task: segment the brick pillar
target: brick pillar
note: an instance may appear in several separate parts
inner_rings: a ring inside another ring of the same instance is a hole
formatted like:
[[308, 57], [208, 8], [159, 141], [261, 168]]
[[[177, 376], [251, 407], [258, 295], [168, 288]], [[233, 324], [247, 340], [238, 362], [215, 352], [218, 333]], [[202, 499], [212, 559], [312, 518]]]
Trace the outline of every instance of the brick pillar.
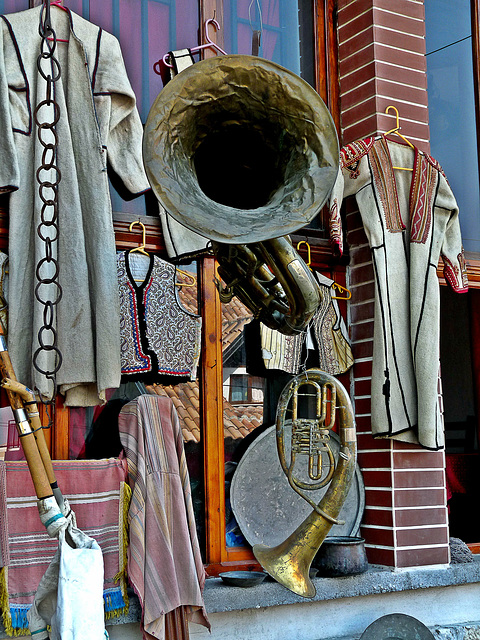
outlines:
[[[349, 283], [352, 294], [349, 311], [352, 346], [355, 359], [352, 385], [358, 436], [359, 462], [365, 482], [366, 506], [361, 531], [365, 538], [369, 562], [398, 568], [449, 563], [449, 557], [444, 462], [444, 453], [428, 451], [420, 447], [386, 439], [373, 439], [371, 432], [371, 382], [373, 343], [374, 279], [369, 246], [355, 201], [350, 199], [346, 204], [347, 241], [350, 251]], [[385, 114], [386, 106], [393, 105], [399, 110], [402, 133], [421, 149], [429, 152], [429, 142], [424, 31], [424, 9], [422, 0], [338, 0], [338, 29], [342, 140], [344, 144], [361, 138], [390, 130], [395, 126], [395, 117]]]

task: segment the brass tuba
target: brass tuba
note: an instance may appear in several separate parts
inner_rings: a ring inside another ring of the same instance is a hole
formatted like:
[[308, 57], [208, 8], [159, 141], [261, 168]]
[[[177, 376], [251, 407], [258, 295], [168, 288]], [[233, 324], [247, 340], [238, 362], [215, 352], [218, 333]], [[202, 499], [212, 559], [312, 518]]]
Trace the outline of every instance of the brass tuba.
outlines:
[[[274, 63], [254, 56], [230, 55], [203, 60], [184, 70], [167, 83], [152, 105], [144, 132], [144, 164], [152, 189], [167, 212], [184, 226], [213, 241], [213, 249], [220, 265], [220, 274], [227, 286], [223, 296], [236, 295], [251, 308], [264, 323], [287, 334], [302, 331], [320, 303], [318, 286], [303, 261], [288, 241], [274, 243], [270, 241], [287, 235], [306, 225], [317, 215], [330, 193], [338, 171], [339, 147], [334, 123], [325, 105], [313, 88], [295, 74]], [[224, 245], [237, 245], [235, 250]]]
[[[278, 582], [295, 593], [311, 599], [317, 592], [309, 576], [311, 563], [333, 524], [343, 524], [337, 519], [349, 491], [355, 473], [356, 457], [356, 435], [353, 411], [349, 397], [343, 385], [331, 375], [316, 369], [310, 369], [292, 379], [283, 390], [278, 403], [276, 422], [277, 446], [281, 464], [292, 488], [312, 506], [312, 512], [285, 541], [274, 547], [257, 544], [253, 546], [253, 553], [264, 569]], [[340, 452], [336, 464], [329, 444], [330, 432], [339, 413]], [[314, 399], [314, 418], [299, 417], [299, 400], [301, 396]], [[315, 490], [329, 485], [318, 506], [305, 494], [303, 490]], [[288, 452], [285, 437], [286, 414], [291, 411], [292, 432]], [[305, 462], [303, 471], [297, 460], [302, 455]], [[300, 394], [299, 390], [304, 387], [310, 389], [309, 393]]]

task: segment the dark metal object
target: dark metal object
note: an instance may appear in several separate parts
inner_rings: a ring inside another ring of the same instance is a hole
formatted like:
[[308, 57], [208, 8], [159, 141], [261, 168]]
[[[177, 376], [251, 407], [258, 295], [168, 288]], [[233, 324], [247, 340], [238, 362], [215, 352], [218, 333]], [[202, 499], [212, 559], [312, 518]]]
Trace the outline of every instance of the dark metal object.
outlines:
[[267, 575], [266, 573], [254, 571], [232, 571], [228, 572], [220, 573], [219, 576], [225, 584], [232, 586], [243, 587], [248, 587], [255, 586], [262, 583], [265, 579]]
[[[338, 516], [347, 496], [354, 477], [356, 461], [356, 436], [354, 416], [350, 400], [345, 388], [332, 376], [317, 369], [310, 369], [294, 378], [283, 390], [278, 403], [276, 424], [278, 451], [282, 466], [288, 475], [291, 486], [297, 491], [298, 482], [293, 482], [292, 466], [286, 462], [286, 453], [283, 433], [286, 416], [292, 402], [292, 440], [290, 458], [295, 447], [295, 423], [299, 421], [296, 411], [296, 398], [301, 387], [310, 388], [310, 393], [304, 391], [304, 395], [312, 395], [312, 389], [316, 390], [316, 417], [310, 420], [302, 419], [302, 428], [308, 423], [312, 433], [311, 441], [319, 435], [328, 435], [329, 427], [333, 426], [335, 411], [339, 414], [339, 433], [341, 444], [338, 461], [325, 494], [318, 505], [313, 504], [313, 511], [286, 540], [275, 547], [268, 547], [264, 545], [255, 545], [252, 550], [256, 558], [262, 566], [275, 580], [295, 593], [307, 598], [312, 598], [317, 592], [309, 576], [309, 570], [313, 559], [334, 523], [338, 523]], [[328, 388], [334, 387], [333, 405], [328, 402]], [[310, 468], [310, 451], [301, 451], [308, 459], [308, 467]], [[302, 493], [302, 497], [310, 504], [311, 500]]]
[[360, 640], [434, 640], [434, 636], [430, 630], [421, 622], [415, 618], [406, 614], [396, 613], [383, 616], [370, 624], [361, 636]]
[[[56, 36], [50, 20], [50, 1], [46, 0], [42, 8], [39, 27], [41, 39], [41, 51], [37, 59], [37, 66], [40, 76], [46, 81], [46, 96], [36, 107], [33, 115], [37, 130], [38, 139], [43, 149], [41, 163], [36, 172], [36, 177], [39, 187], [39, 196], [42, 203], [40, 214], [41, 221], [37, 228], [37, 234], [44, 244], [44, 256], [39, 261], [36, 267], [36, 278], [35, 297], [43, 307], [43, 323], [38, 332], [38, 346], [33, 356], [33, 367], [53, 383], [52, 399], [45, 403], [51, 406], [48, 426], [52, 425], [57, 391], [56, 375], [62, 363], [62, 355], [57, 345], [56, 316], [56, 307], [62, 298], [62, 290], [59, 280], [59, 266], [56, 257], [56, 249], [59, 235], [58, 216], [58, 190], [61, 177], [61, 172], [57, 164], [57, 149], [58, 139], [56, 129], [60, 116], [60, 111], [54, 96], [54, 83], [60, 78], [61, 72], [60, 64], [55, 56]], [[46, 366], [41, 362], [43, 354], [54, 353], [54, 364]]]
[[368, 568], [368, 563], [365, 551], [364, 543], [364, 539], [360, 537], [334, 536], [325, 538], [311, 565], [318, 570], [317, 576], [327, 577], [335, 577], [358, 574], [365, 572]]

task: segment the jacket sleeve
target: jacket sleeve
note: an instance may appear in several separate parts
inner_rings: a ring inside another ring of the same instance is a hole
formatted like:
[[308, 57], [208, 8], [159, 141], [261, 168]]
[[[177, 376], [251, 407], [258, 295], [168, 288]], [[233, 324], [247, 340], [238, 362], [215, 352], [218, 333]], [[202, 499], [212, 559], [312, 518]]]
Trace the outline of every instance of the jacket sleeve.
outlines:
[[338, 172], [329, 200], [329, 227], [330, 241], [333, 246], [336, 247], [341, 255], [343, 254], [343, 237], [341, 216], [340, 211], [343, 199], [344, 187], [344, 179], [341, 167], [340, 165]]
[[100, 120], [105, 124], [102, 132], [103, 142], [107, 149], [108, 162], [127, 190], [134, 195], [139, 195], [150, 189], [143, 163], [142, 150], [143, 126], [136, 105], [136, 98], [128, 78], [118, 39], [103, 30], [101, 34], [99, 53], [94, 80], [94, 94], [95, 104]]
[[444, 263], [444, 277], [455, 292], [462, 293], [468, 291], [468, 282], [466, 264], [462, 243], [459, 216], [459, 211], [457, 203], [453, 193], [442, 172], [439, 177], [440, 181], [437, 198], [435, 205], [441, 209], [448, 217], [440, 253]]
[[1, 133], [0, 140], [0, 193], [6, 193], [18, 190], [20, 183], [20, 176], [14, 139], [13, 127], [11, 117], [11, 109], [7, 73], [8, 60], [6, 60], [5, 52], [4, 39], [9, 37], [6, 33], [6, 27], [3, 20], [0, 20], [0, 129]]

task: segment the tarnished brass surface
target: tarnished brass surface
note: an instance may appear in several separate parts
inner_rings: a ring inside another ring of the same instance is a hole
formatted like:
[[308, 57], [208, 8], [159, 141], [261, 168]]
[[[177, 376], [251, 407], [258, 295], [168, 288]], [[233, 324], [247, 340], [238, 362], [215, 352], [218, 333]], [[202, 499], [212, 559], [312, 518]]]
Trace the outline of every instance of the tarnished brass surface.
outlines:
[[[283, 542], [274, 547], [257, 544], [253, 548], [253, 553], [264, 569], [278, 582], [295, 593], [307, 598], [314, 597], [316, 590], [308, 574], [313, 559], [337, 518], [347, 495], [354, 476], [356, 460], [356, 449], [354, 415], [349, 397], [344, 387], [332, 376], [316, 369], [311, 369], [294, 378], [283, 390], [278, 403], [276, 424], [278, 453], [283, 468], [293, 489], [312, 505], [313, 511]], [[319, 504], [315, 505], [302, 490], [308, 488], [306, 483], [295, 476], [296, 455], [306, 455], [308, 459], [308, 476], [312, 467], [317, 469], [311, 488], [317, 487], [328, 477], [329, 486]], [[333, 426], [336, 413], [339, 418], [338, 428], [341, 446], [337, 465], [332, 475], [329, 471], [322, 473], [317, 457], [322, 446], [331, 465], [331, 458], [328, 454], [328, 432]], [[283, 435], [286, 413], [292, 409], [292, 435], [295, 430], [295, 421], [302, 430], [309, 426], [308, 446], [298, 446], [292, 437], [289, 457]], [[298, 404], [299, 390], [304, 387], [316, 390], [315, 419], [298, 418]]]
[[200, 61], [181, 72], [166, 85], [154, 102], [147, 119], [144, 135], [144, 163], [152, 189], [169, 214], [187, 227], [212, 240], [233, 244], [250, 243], [287, 235], [309, 223], [323, 206], [334, 184], [339, 164], [339, 145], [333, 120], [323, 101], [311, 86], [294, 73], [274, 63], [255, 56], [229, 55]]
[[254, 316], [267, 326], [287, 335], [298, 333], [305, 328], [320, 304], [320, 290], [310, 270], [287, 238], [278, 238], [248, 245], [232, 245], [213, 242], [215, 256], [219, 263], [219, 274], [228, 285], [219, 291], [222, 301], [228, 301], [234, 294], [253, 312]]

